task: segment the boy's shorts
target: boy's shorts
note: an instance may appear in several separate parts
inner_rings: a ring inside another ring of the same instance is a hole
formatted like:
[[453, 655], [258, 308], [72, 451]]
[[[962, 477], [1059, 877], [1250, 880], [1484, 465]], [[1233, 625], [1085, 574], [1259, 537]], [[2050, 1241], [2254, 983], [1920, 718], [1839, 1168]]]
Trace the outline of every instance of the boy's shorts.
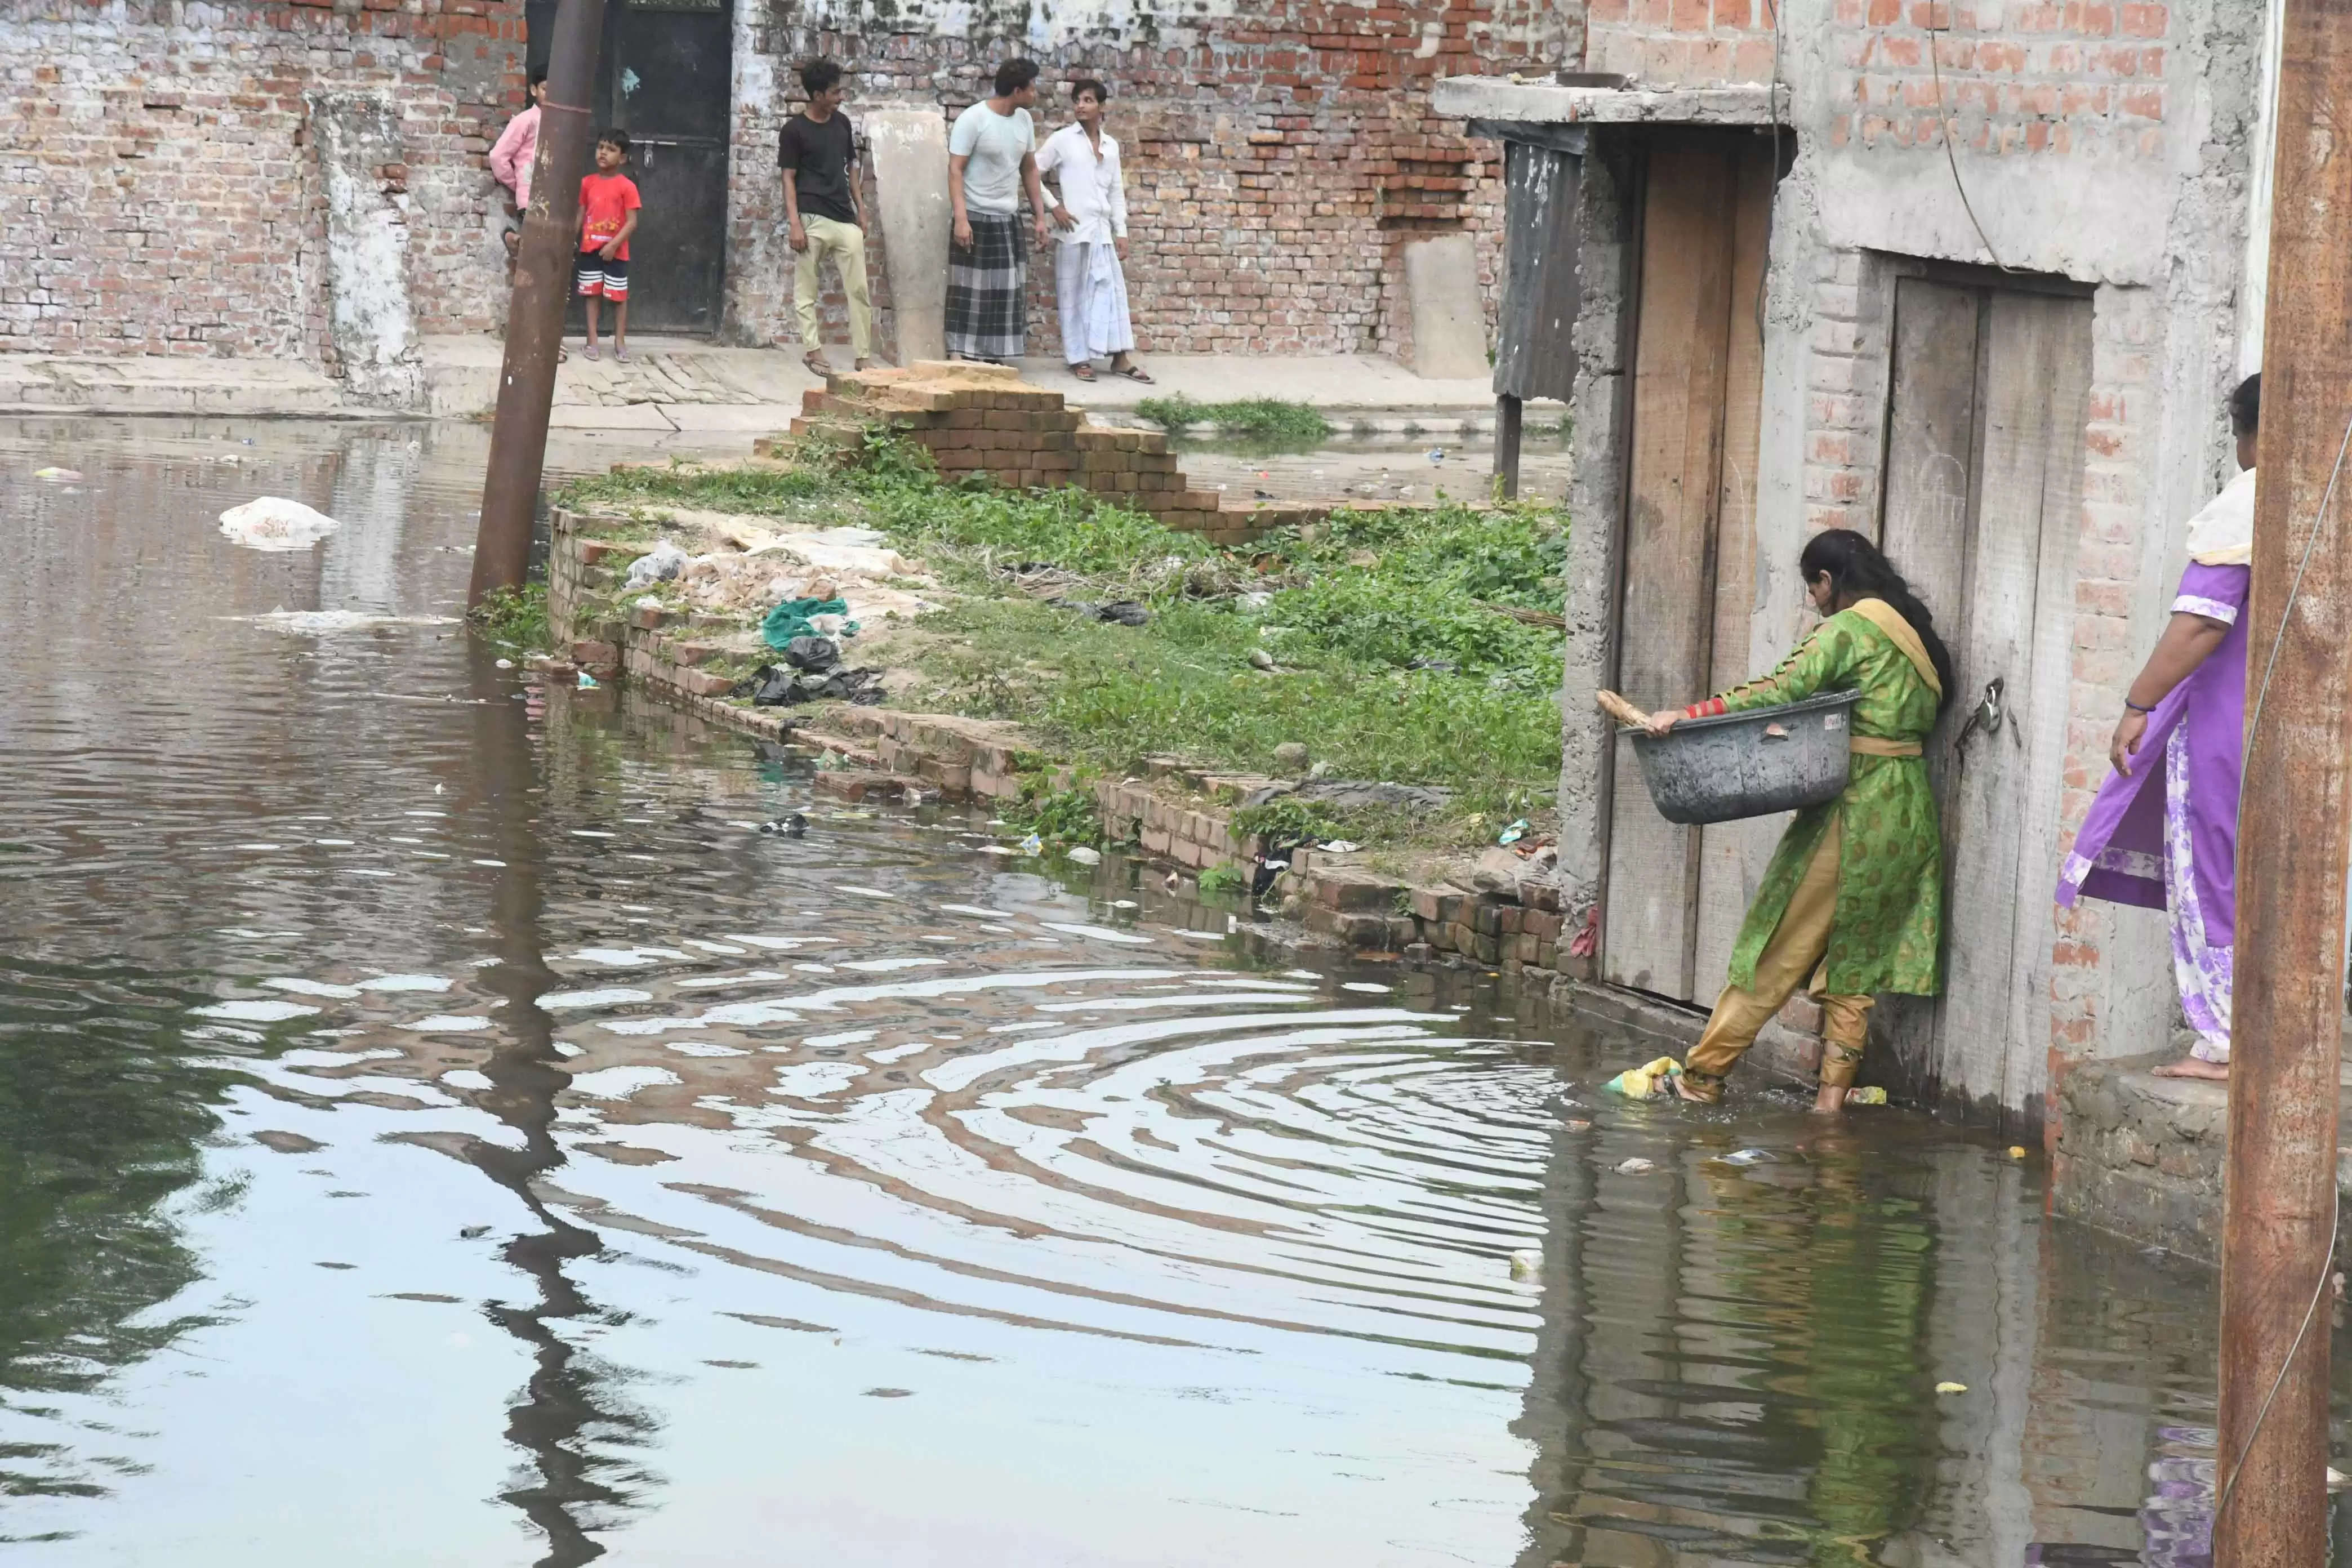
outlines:
[[617, 302], [625, 302], [628, 290], [626, 259], [607, 258], [592, 250], [580, 252], [577, 259], [576, 293], [583, 297], [600, 297]]

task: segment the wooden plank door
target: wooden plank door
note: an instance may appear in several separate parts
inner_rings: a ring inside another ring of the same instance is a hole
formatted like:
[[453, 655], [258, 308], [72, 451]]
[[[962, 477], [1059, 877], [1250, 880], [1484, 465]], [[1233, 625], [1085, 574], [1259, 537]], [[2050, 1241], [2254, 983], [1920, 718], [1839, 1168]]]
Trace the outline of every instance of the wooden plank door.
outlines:
[[[2020, 937], [2022, 894], [2050, 869], [2046, 835], [2032, 832], [2036, 783], [2053, 778], [2052, 736], [2042, 710], [2063, 710], [2066, 696], [2064, 585], [2074, 545], [2091, 346], [2087, 300], [1902, 279], [1897, 288], [1881, 544], [1934, 616], [1957, 667], [1951, 708], [1927, 749], [1947, 851], [1945, 988], [1941, 998], [1887, 1008], [1888, 1077], [1899, 1092], [1964, 1108], [2021, 1103], [2022, 1085], [2039, 1082], [2038, 1051], [2025, 1037], [2038, 923]], [[1991, 733], [1961, 733], [1997, 680], [2003, 725]]]
[[[1979, 458], [1978, 420], [1986, 290], [1906, 278], [1896, 281], [1879, 543], [1929, 611], [1948, 647], [1960, 647]], [[1873, 1078], [1903, 1098], [1935, 1104], [1940, 1093], [1941, 1070], [1937, 1041], [1937, 1003], [1927, 999], [1889, 998], [1875, 1015]], [[1952, 840], [1948, 830], [1952, 725], [1948, 722], [1927, 742], [1926, 761], [1946, 828], [1947, 867]]]
[[[1732, 215], [1733, 258], [1723, 437], [1717, 491], [1708, 693], [1725, 689], [1773, 667], [1782, 650], [1753, 648], [1750, 634], [1762, 597], [1757, 558], [1757, 487], [1764, 375], [1761, 306], [1774, 177], [1771, 143], [1753, 138], [1739, 144]], [[1732, 947], [1769, 855], [1789, 818], [1774, 816], [1700, 827], [1693, 1001], [1711, 1002], [1726, 983]]]
[[[1717, 664], [1744, 677], [1753, 592], [1754, 483], [1762, 373], [1757, 310], [1773, 174], [1769, 142], [1755, 137], [1706, 133], [1661, 138], [1650, 147], [1644, 188], [1627, 483], [1628, 504], [1615, 687], [1643, 707], [1688, 702], [1723, 685]], [[1601, 972], [1609, 982], [1685, 1001], [1697, 997], [1703, 940], [1718, 978], [1738, 916], [1717, 908], [1739, 900], [1738, 873], [1708, 875], [1703, 832], [1665, 823], [1650, 801], [1629, 748], [1621, 746], [1614, 775]]]
[[[1937, 1036], [1945, 1101], [1995, 1108], [2027, 1058], [2043, 1053], [2011, 1032], [2017, 995], [2035, 966], [2020, 941], [2021, 895], [2029, 880], [2046, 893], [2056, 874], [2054, 859], [2026, 865], [2024, 824], [2047, 807], [2028, 794], [2033, 765], [2026, 725], [2046, 704], [2065, 702], [2066, 663], [2037, 668], [2038, 619], [2071, 610], [2071, 605], [2042, 604], [2042, 584], [2055, 536], [2073, 552], [2067, 497], [2080, 493], [2069, 476], [2080, 473], [2091, 349], [2091, 305], [2080, 299], [1994, 291], [1985, 311], [1984, 391], [1976, 519], [1962, 637], [1952, 646], [1959, 687], [1945, 732], [1950, 770], [1943, 802], [1948, 854], [1946, 975]], [[2001, 683], [2001, 730], [1957, 742], [1968, 715], [1995, 680]]]
[[[1731, 166], [1714, 138], [1662, 139], [1650, 151], [1645, 188], [1633, 374], [1627, 513], [1616, 681], [1618, 689], [1644, 708], [1690, 701], [1702, 693], [1710, 673], [1713, 566], [1732, 295]], [[1649, 801], [1630, 748], [1622, 742], [1615, 774], [1604, 951], [1604, 975], [1613, 983], [1686, 1000], [1693, 995], [1699, 839], [1695, 830], [1664, 822]]]

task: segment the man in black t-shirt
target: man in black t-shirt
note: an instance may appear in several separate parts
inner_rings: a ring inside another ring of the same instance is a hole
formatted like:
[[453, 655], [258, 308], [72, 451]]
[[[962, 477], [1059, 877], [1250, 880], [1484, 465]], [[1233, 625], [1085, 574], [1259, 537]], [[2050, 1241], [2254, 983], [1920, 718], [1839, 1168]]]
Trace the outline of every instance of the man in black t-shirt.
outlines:
[[779, 158], [790, 245], [794, 253], [794, 301], [807, 367], [822, 378], [831, 370], [822, 352], [818, 315], [820, 259], [833, 255], [846, 300], [856, 367], [864, 370], [871, 363], [871, 312], [864, 245], [865, 223], [855, 134], [841, 107], [846, 96], [840, 67], [820, 58], [801, 66], [799, 74], [809, 96], [806, 110], [785, 120], [779, 136]]

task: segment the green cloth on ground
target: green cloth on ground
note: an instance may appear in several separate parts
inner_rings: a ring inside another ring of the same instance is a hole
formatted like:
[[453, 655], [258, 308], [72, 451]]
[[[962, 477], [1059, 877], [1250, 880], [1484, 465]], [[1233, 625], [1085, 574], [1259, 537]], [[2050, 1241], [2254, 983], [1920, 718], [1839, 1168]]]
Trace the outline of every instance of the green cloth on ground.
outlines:
[[[1777, 927], [1833, 812], [1842, 825], [1836, 909], [1824, 963], [1826, 993], [1848, 996], [1888, 993], [1931, 995], [1939, 992], [1943, 868], [1937, 809], [1923, 758], [1853, 754], [1849, 783], [1837, 799], [1800, 812], [1782, 837], [1736, 939], [1727, 978], [1736, 986], [1752, 986], [1757, 961]], [[1858, 689], [1863, 695], [1853, 711], [1853, 734], [1901, 742], [1925, 742], [1938, 718], [1938, 699], [1895, 642], [1864, 616], [1849, 609], [1826, 618], [1772, 674], [1721, 694], [1728, 712], [1793, 703], [1822, 692]]]
[[849, 608], [844, 599], [797, 598], [782, 601], [766, 616], [762, 625], [762, 639], [772, 648], [782, 651], [794, 637], [819, 635], [811, 625], [811, 617], [821, 615], [846, 616]]

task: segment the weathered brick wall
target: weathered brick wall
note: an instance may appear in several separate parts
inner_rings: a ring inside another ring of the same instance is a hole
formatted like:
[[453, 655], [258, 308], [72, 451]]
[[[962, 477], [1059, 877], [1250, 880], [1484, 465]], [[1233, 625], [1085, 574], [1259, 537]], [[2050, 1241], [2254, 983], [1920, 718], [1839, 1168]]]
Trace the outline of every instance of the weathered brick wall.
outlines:
[[411, 289], [421, 331], [479, 331], [496, 321], [504, 257], [490, 226], [505, 204], [482, 166], [486, 150], [520, 95], [521, 8], [519, 0], [266, 0], [205, 5], [168, 0], [13, 0], [0, 17], [0, 211], [9, 237], [0, 247], [0, 349], [92, 353], [251, 354], [327, 358], [323, 204], [305, 95], [324, 91], [385, 93], [399, 111], [405, 161], [374, 172], [408, 215]]
[[[1122, 142], [1129, 185], [1131, 307], [1141, 345], [1166, 353], [1410, 353], [1410, 325], [1398, 249], [1423, 233], [1466, 229], [1478, 237], [1481, 276], [1491, 303], [1500, 258], [1500, 150], [1428, 113], [1428, 85], [1437, 75], [1552, 67], [1579, 58], [1581, 6], [1527, 0], [1279, 1], [1244, 16], [1176, 7], [1099, 11], [1084, 28], [1050, 48], [1022, 41], [1026, 21], [926, 32], [854, 25], [779, 0], [739, 32], [737, 153], [730, 255], [730, 330], [744, 342], [791, 340], [789, 252], [782, 240], [774, 153], [776, 126], [801, 100], [793, 65], [819, 53], [855, 70], [852, 106], [935, 104], [949, 117], [984, 94], [997, 59], [1024, 53], [1042, 63], [1041, 134], [1068, 121], [1065, 83], [1080, 75], [1102, 78], [1114, 92], [1110, 128]], [[1032, 262], [1031, 352], [1057, 352], [1049, 257]], [[897, 12], [899, 29], [928, 19], [916, 5]]]
[[[1938, 146], [1948, 117], [1958, 121], [1960, 144], [1984, 153], [2089, 153], [2126, 158], [2159, 156], [2167, 102], [2167, 37], [2173, 22], [2168, 5], [2137, 0], [2035, 0], [2022, 5], [1996, 0], [1830, 0], [1827, 18], [1807, 9], [1784, 17], [1780, 68], [1784, 82], [1828, 85], [1830, 114], [1819, 127], [1832, 146]], [[1589, 16], [1588, 68], [1638, 77], [1646, 85], [1767, 81], [1776, 66], [1769, 0], [1592, 0]]]

